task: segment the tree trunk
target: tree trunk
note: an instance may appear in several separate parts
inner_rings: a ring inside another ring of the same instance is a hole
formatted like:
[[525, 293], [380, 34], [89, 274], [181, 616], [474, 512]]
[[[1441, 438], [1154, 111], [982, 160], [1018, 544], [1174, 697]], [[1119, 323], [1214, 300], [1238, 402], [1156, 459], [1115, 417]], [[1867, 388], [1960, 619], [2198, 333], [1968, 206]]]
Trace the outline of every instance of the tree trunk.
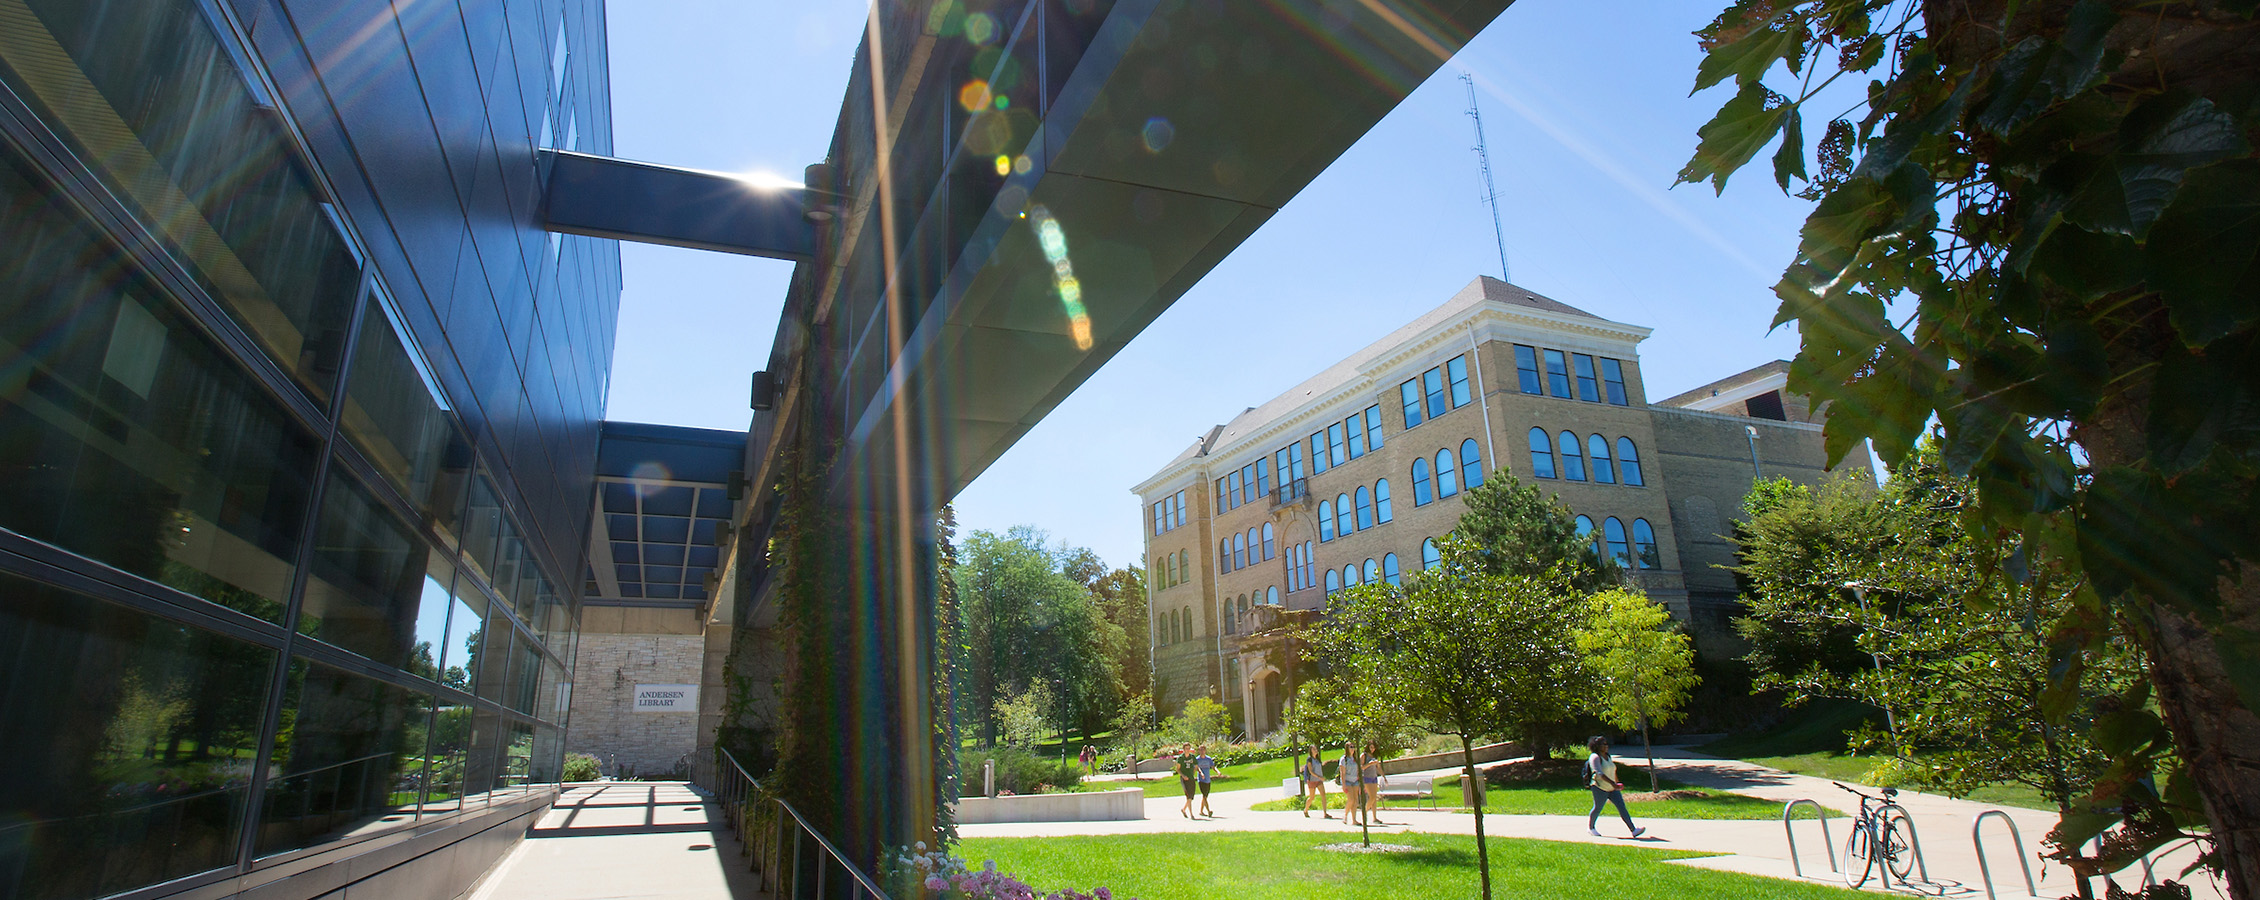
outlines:
[[1651, 793], [1660, 792], [1660, 785], [1656, 771], [1656, 765], [1650, 731], [1650, 722], [1644, 706], [1644, 696], [1639, 686], [1636, 672], [1634, 686], [1635, 703], [1645, 750], [1648, 761], [1648, 772], [1651, 782]]
[[1484, 810], [1485, 786], [1478, 775], [1473, 758], [1471, 739], [1465, 734], [1460, 735], [1463, 750], [1463, 778], [1466, 784], [1474, 785], [1472, 796], [1475, 802], [1472, 810], [1475, 827], [1475, 841], [1477, 845], [1482, 900], [1491, 900], [1492, 891], [1484, 824]]

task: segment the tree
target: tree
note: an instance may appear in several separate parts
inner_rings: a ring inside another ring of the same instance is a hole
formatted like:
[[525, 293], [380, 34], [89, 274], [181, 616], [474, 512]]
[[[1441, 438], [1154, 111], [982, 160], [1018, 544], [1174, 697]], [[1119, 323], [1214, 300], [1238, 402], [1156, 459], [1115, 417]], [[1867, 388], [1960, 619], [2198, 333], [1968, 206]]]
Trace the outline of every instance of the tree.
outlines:
[[1148, 610], [1144, 570], [1137, 566], [1109, 570], [1091, 580], [1087, 586], [1097, 600], [1102, 617], [1120, 631], [1121, 640], [1113, 643], [1112, 654], [1125, 698], [1153, 692], [1151, 662], [1143, 637], [1148, 629]]
[[[1112, 712], [1121, 695], [1120, 676], [1113, 663], [1126, 639], [1120, 628], [1103, 618], [1092, 592], [1063, 572], [1063, 560], [1046, 546], [1046, 535], [1030, 526], [1018, 526], [1001, 535], [977, 530], [966, 539], [958, 564], [951, 569], [962, 635], [963, 715], [980, 724], [982, 744], [993, 745], [998, 736], [997, 706], [1015, 686], [1038, 680], [1059, 682], [1061, 701], [1084, 718], [1086, 732]], [[1063, 721], [1059, 706], [1047, 713], [1054, 724]]]
[[1218, 742], [1228, 737], [1231, 721], [1230, 711], [1216, 700], [1205, 697], [1195, 697], [1185, 703], [1181, 712], [1164, 723], [1163, 732], [1170, 742], [1195, 745]]
[[1300, 745], [1317, 745], [1324, 749], [1350, 743], [1361, 745], [1371, 742], [1387, 755], [1413, 743], [1413, 723], [1408, 713], [1388, 698], [1373, 679], [1355, 679], [1346, 671], [1303, 681], [1284, 715], [1283, 728]]
[[1651, 791], [1661, 790], [1656, 776], [1650, 731], [1651, 724], [1667, 724], [1684, 716], [1681, 708], [1700, 681], [1693, 668], [1693, 646], [1664, 607], [1641, 594], [1621, 588], [1594, 594], [1587, 599], [1587, 620], [1574, 637], [1596, 689], [1587, 697], [1589, 711], [1619, 728], [1639, 727], [1648, 756]]
[[[1381, 700], [1406, 712], [1434, 732], [1458, 736], [1463, 750], [1463, 777], [1472, 785], [1483, 784], [1474, 766], [1473, 743], [1478, 736], [1500, 733], [1521, 722], [1552, 717], [1564, 704], [1564, 692], [1582, 694], [1588, 685], [1572, 635], [1583, 616], [1581, 596], [1559, 570], [1541, 576], [1492, 572], [1482, 546], [1454, 532], [1439, 540], [1441, 564], [1405, 578], [1403, 587], [1377, 581], [1336, 593], [1332, 613], [1310, 637], [1321, 659], [1335, 670], [1369, 678]], [[1475, 826], [1483, 898], [1491, 897], [1491, 876], [1479, 793]]]
[[1512, 473], [1503, 469], [1491, 474], [1483, 484], [1465, 493], [1463, 513], [1453, 531], [1471, 540], [1479, 549], [1481, 566], [1490, 573], [1535, 576], [1556, 571], [1580, 591], [1598, 591], [1617, 584], [1623, 576], [1613, 560], [1599, 553], [1591, 534], [1579, 534], [1573, 514], [1557, 498], [1543, 495], [1537, 487], [1522, 484]]
[[[1778, 136], [1773, 175], [1782, 189], [1801, 179], [1816, 206], [1782, 282], [1776, 325], [1796, 324], [1802, 344], [1788, 386], [1831, 406], [1825, 442], [1836, 459], [1865, 437], [1895, 467], [1934, 418], [1943, 429], [1945, 465], [1974, 479], [1983, 523], [2004, 539], [2064, 561], [2081, 581], [2050, 634], [2066, 646], [2129, 639], [2143, 649], [2158, 711], [2180, 749], [2234, 897], [2260, 896], [2260, 696], [2260, 346], [2260, 165], [2251, 136], [2260, 133], [2260, 25], [2253, 0], [2136, 3], [2131, 0], [1740, 0], [1698, 35], [1708, 54], [1697, 72], [1696, 90], [1734, 80], [1734, 95], [1705, 127], [1681, 181], [1724, 181]], [[1859, 105], [1826, 127], [1809, 175], [1801, 113], [1840, 76], [1876, 72]], [[2155, 744], [2115, 745], [2113, 769], [2089, 805], [2141, 811], [2160, 805], [2135, 759]], [[2059, 845], [2075, 847], [2097, 824], [2067, 821]], [[2153, 834], [2115, 849], [2136, 852]]]
[[1845, 677], [1873, 664], [1860, 648], [1858, 623], [1830, 614], [1846, 583], [1872, 577], [1909, 537], [1917, 534], [1925, 545], [1944, 539], [1928, 524], [1899, 521], [1903, 504], [1878, 502], [1876, 488], [1848, 478], [1830, 480], [1817, 491], [1781, 478], [1758, 481], [1744, 502], [1745, 517], [1733, 530], [1741, 563], [1736, 569], [1747, 611], [1734, 625], [1748, 647], [1744, 660], [1751, 664], [1757, 690], [1785, 687], [1781, 680], [1801, 676], [1814, 668]]
[[[2082, 588], [2068, 564], [2035, 550], [2013, 549], [1972, 536], [1963, 526], [1975, 498], [1969, 482], [1942, 469], [1935, 445], [1925, 444], [1900, 467], [1880, 492], [1830, 490], [1776, 502], [1747, 522], [1743, 539], [1744, 572], [1753, 588], [1743, 633], [1803, 629], [1842, 637], [1853, 660], [1800, 658], [1762, 649], [1751, 656], [1761, 686], [1783, 689], [1794, 703], [1817, 697], [1850, 698], [1891, 712], [1893, 732], [1862, 731], [1851, 743], [1886, 760], [1883, 778], [1961, 796], [1987, 784], [2011, 782], [2033, 787], [2069, 822], [2093, 821], [2081, 798], [2106, 780], [2112, 765], [2102, 741], [2135, 739], [2159, 748], [2171, 747], [2142, 709], [2147, 699], [2136, 649], [2121, 636], [2098, 642], [2057, 643], [2047, 629], [2070, 614]], [[2058, 666], [2079, 673], [2068, 680], [2052, 676]]]
[[1010, 695], [995, 706], [1003, 744], [1021, 749], [1033, 750], [1055, 731], [1060, 723], [1058, 697], [1043, 680], [1033, 680], [1023, 689]]

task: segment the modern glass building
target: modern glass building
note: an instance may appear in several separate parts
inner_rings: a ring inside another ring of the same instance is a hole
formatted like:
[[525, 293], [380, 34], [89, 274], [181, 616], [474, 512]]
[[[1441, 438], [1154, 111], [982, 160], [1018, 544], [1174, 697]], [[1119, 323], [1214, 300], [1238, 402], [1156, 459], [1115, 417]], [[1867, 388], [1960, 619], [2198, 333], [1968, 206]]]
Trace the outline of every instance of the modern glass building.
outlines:
[[569, 693], [604, 393], [620, 284], [616, 244], [540, 230], [542, 148], [611, 151], [602, 6], [597, 0], [0, 0], [0, 764], [0, 898], [320, 896], [350, 884], [377, 897], [451, 897], [494, 860], [553, 795]]

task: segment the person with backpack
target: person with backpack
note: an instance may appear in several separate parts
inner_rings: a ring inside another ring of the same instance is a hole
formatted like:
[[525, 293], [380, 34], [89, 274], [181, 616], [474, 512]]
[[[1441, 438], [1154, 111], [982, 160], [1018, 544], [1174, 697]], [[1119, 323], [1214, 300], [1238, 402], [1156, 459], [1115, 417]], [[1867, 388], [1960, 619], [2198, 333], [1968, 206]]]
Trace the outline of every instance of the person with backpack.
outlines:
[[1173, 770], [1181, 785], [1185, 799], [1180, 814], [1189, 819], [1195, 818], [1192, 812], [1196, 789], [1194, 756], [1189, 752], [1182, 750], [1175, 756]]
[[1600, 836], [1597, 826], [1598, 818], [1607, 804], [1612, 802], [1635, 839], [1643, 834], [1645, 829], [1634, 824], [1624, 800], [1615, 762], [1610, 754], [1610, 744], [1606, 738], [1597, 735], [1590, 738], [1587, 744], [1590, 754], [1584, 765], [1585, 783], [1593, 795], [1593, 805], [1588, 817], [1589, 835]]
[[1298, 767], [1298, 774], [1304, 790], [1304, 804], [1303, 815], [1307, 818], [1310, 799], [1315, 793], [1323, 818], [1331, 819], [1326, 790], [1326, 780], [1324, 774], [1324, 762], [1320, 748], [1316, 743], [1309, 746], [1307, 756]]

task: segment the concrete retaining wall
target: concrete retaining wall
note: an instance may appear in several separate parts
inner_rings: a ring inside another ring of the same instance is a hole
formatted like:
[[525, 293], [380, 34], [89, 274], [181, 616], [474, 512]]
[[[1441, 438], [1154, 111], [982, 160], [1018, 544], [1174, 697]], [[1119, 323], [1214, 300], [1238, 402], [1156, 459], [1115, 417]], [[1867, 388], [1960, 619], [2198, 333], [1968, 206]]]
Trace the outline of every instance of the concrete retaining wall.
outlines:
[[956, 821], [960, 824], [975, 824], [1019, 822], [1092, 821], [1136, 820], [1144, 818], [1145, 795], [1143, 789], [1132, 788], [1109, 791], [963, 798], [956, 805]]

